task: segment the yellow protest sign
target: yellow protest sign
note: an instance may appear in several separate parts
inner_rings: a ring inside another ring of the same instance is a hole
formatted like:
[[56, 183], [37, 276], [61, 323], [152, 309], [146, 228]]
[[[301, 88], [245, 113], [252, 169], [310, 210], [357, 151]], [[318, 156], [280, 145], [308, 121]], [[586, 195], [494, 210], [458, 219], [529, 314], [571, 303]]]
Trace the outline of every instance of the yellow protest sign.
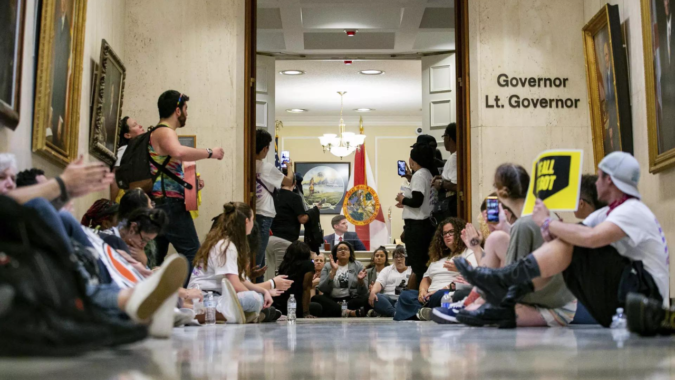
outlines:
[[582, 170], [583, 150], [553, 150], [543, 152], [534, 160], [528, 192], [522, 215], [528, 215], [532, 214], [536, 199], [541, 199], [550, 211], [576, 211], [578, 206]]

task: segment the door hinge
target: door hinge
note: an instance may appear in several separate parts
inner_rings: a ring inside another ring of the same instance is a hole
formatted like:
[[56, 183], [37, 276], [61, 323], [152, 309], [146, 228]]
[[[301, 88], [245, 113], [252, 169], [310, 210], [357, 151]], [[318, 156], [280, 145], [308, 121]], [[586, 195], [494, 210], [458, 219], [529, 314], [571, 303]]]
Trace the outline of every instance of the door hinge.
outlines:
[[250, 86], [253, 87], [255, 83], [255, 78], [250, 78]]
[[466, 200], [464, 198], [464, 192], [462, 191], [460, 191], [458, 192], [460, 200], [462, 201]]
[[458, 85], [461, 87], [463, 86], [463, 82], [461, 77], [460, 77], [456, 80], [458, 81]]

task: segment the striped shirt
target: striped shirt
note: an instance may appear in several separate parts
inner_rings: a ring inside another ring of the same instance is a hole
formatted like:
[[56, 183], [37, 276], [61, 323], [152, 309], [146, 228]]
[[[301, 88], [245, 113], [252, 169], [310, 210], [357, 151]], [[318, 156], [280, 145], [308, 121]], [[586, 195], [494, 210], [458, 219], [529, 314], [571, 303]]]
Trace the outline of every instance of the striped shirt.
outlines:
[[[151, 193], [151, 198], [163, 198], [165, 193], [167, 198], [175, 198], [184, 199], [184, 189], [182, 185], [164, 174], [160, 173], [155, 180]], [[166, 167], [173, 174], [182, 179], [184, 176], [182, 162], [172, 157]], [[163, 163], [167, 156], [159, 155], [154, 149], [152, 145], [152, 137], [150, 137], [150, 142], [148, 149], [151, 159], [155, 162], [161, 165]], [[156, 175], [159, 169], [152, 165], [151, 166], [151, 175]]]

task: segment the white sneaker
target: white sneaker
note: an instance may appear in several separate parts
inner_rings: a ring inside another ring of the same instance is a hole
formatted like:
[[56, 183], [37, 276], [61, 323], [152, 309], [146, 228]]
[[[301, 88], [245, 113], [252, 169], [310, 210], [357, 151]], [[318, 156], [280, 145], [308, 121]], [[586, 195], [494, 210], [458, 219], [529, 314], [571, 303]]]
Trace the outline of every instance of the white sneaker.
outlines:
[[237, 293], [231, 283], [226, 278], [222, 278], [222, 291], [221, 296], [218, 302], [218, 306], [217, 310], [224, 316], [227, 324], [242, 324], [246, 323], [246, 317], [237, 296]]
[[148, 329], [149, 335], [155, 338], [168, 338], [171, 336], [174, 325], [174, 312], [178, 299], [178, 293], [176, 292], [165, 300], [161, 307], [155, 312], [152, 318], [152, 321]]
[[182, 326], [187, 325], [194, 322], [195, 317], [195, 313], [193, 309], [185, 308], [174, 308], [174, 327], [178, 327]]
[[[137, 284], [125, 307], [125, 311], [130, 318], [137, 322], [144, 322], [150, 320], [156, 312], [165, 302], [169, 298], [182, 286], [186, 277], [188, 269], [188, 263], [184, 256], [178, 254], [174, 254], [166, 257], [165, 261], [159, 270], [145, 280]], [[175, 307], [174, 303], [171, 308]]]

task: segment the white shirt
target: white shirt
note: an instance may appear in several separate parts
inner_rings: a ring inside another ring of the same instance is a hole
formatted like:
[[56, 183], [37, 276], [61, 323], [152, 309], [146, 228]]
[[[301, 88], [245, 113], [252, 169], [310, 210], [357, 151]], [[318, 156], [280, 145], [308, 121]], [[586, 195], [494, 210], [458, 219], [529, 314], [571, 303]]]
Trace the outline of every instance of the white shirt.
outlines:
[[402, 282], [404, 282], [404, 287], [408, 282], [409, 278], [412, 272], [411, 266], [408, 266], [406, 270], [402, 272], [400, 272], [396, 269], [395, 265], [389, 265], [382, 269], [379, 274], [376, 281], [382, 285], [383, 289], [382, 293], [386, 295], [395, 299], [398, 299], [399, 296], [395, 294], [395, 290], [397, 286], [401, 285]]
[[414, 208], [404, 205], [402, 215], [403, 219], [423, 220], [430, 217], [434, 206], [433, 202], [434, 200], [431, 194], [431, 182], [433, 177], [428, 169], [422, 168], [413, 174], [411, 181], [410, 189], [411, 193], [417, 191], [424, 195], [424, 200], [422, 204], [419, 208]]
[[349, 297], [348, 270], [348, 265], [343, 266], [339, 266], [334, 277], [333, 282], [334, 280], [333, 288], [331, 293], [331, 297], [336, 298], [344, 298]]
[[[344, 235], [340, 236], [339, 237], [337, 233], [335, 233], [334, 237], [335, 235], [334, 245], [337, 245], [339, 242], [344, 241], [345, 241]], [[343, 240], [340, 240], [341, 239]]]
[[[444, 263], [452, 258], [448, 256], [430, 264], [423, 277], [427, 277], [431, 279], [431, 284], [428, 289], [428, 292], [436, 291], [446, 287], [451, 283], [455, 281], [460, 274], [459, 272], [450, 271], [444, 268]], [[467, 260], [474, 268], [477, 264], [473, 251], [467, 249], [460, 255]]]
[[[276, 214], [273, 198], [271, 194], [275, 189], [280, 188], [284, 177], [283, 173], [276, 168], [273, 164], [260, 160], [256, 160], [256, 174], [257, 178], [256, 185], [256, 214], [273, 218]], [[262, 182], [265, 186], [263, 187], [258, 181]]]
[[605, 221], [615, 224], [627, 235], [620, 240], [611, 244], [621, 255], [634, 261], [641, 260], [646, 270], [653, 278], [660, 292], [666, 307], [669, 303], [669, 255], [666, 240], [662, 229], [657, 219], [647, 206], [637, 199], [629, 199], [617, 207], [607, 216], [608, 206], [596, 211], [585, 219], [583, 224], [590, 227], [594, 227]]
[[[203, 264], [198, 265], [193, 269], [189, 285], [197, 284], [204, 291], [217, 291], [219, 294], [222, 290], [221, 282], [225, 275], [230, 274], [239, 275], [237, 262], [238, 252], [235, 245], [227, 240], [221, 240], [210, 250], [207, 269], [203, 270]], [[223, 254], [223, 248], [227, 246], [226, 250]]]
[[116, 162], [114, 167], [118, 167], [121, 165], [121, 161], [125, 151], [127, 147], [127, 145], [125, 145], [123, 146], [118, 148]]
[[457, 184], [457, 152], [453, 152], [447, 160], [443, 168], [442, 177], [444, 180], [452, 182], [453, 184]]
[[671, 27], [672, 23], [671, 25], [672, 16], [670, 16], [667, 21], [667, 41], [668, 59], [670, 64], [670, 58], [671, 54], [670, 50], [671, 50], [670, 46], [671, 32], [672, 31]]

